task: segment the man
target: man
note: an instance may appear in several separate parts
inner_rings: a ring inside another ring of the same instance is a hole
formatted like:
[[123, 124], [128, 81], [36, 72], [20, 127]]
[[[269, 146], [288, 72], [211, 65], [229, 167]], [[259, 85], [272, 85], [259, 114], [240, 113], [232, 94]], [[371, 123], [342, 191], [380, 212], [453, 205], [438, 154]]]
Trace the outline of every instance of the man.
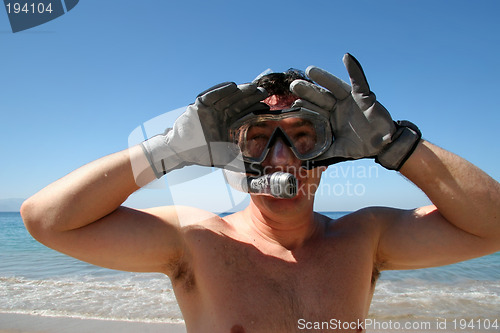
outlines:
[[[42, 243], [66, 254], [97, 265], [114, 269], [143, 272], [162, 272], [170, 277], [189, 332], [292, 332], [302, 330], [306, 322], [349, 323], [344, 331], [362, 331], [374, 290], [376, 278], [380, 270], [421, 268], [448, 264], [500, 251], [500, 224], [499, 219], [500, 187], [497, 182], [466, 161], [420, 138], [419, 130], [411, 123], [394, 123], [387, 111], [374, 99], [359, 63], [348, 53], [343, 59], [351, 80], [351, 86], [319, 68], [311, 67], [306, 71], [310, 80], [293, 80], [289, 89], [276, 93], [267, 77], [260, 80], [262, 86], [223, 84], [202, 93], [166, 133], [152, 138], [140, 145], [92, 162], [50, 185], [26, 201], [21, 212], [28, 230]], [[246, 166], [241, 172], [272, 174], [277, 171], [290, 172], [298, 178], [299, 194], [290, 200], [252, 193], [250, 204], [245, 210], [222, 218], [190, 207], [164, 207], [136, 210], [120, 206], [130, 194], [153, 179], [180, 167], [193, 164], [239, 169], [235, 160]], [[369, 156], [389, 169], [398, 170], [426, 193], [435, 205], [411, 210], [402, 210], [378, 207], [367, 208], [334, 220], [313, 212], [314, 191], [326, 166], [330, 164]]]

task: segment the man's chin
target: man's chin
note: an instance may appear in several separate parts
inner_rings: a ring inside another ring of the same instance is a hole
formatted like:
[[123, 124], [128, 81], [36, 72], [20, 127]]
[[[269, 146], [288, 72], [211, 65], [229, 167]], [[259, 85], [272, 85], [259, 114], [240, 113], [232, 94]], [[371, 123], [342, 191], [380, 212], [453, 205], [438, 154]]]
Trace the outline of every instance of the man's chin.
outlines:
[[291, 212], [295, 211], [301, 207], [308, 206], [308, 202], [313, 198], [304, 191], [301, 191], [299, 186], [299, 190], [296, 196], [292, 198], [281, 198], [275, 197], [269, 194], [251, 194], [252, 198], [257, 204], [258, 207], [259, 203], [263, 204], [268, 207], [277, 212], [280, 211], [287, 210]]

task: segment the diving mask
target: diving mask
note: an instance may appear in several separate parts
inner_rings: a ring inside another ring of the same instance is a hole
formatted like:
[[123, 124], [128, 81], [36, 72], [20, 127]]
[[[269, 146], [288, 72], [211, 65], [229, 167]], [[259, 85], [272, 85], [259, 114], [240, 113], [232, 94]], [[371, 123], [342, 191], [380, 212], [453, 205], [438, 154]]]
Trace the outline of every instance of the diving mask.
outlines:
[[255, 113], [251, 113], [236, 121], [229, 129], [229, 138], [239, 149], [245, 162], [250, 163], [262, 163], [279, 137], [288, 146], [298, 159], [306, 161], [316, 158], [328, 149], [333, 141], [333, 136], [330, 122], [327, 116], [311, 110], [301, 107], [296, 107], [288, 109], [267, 111]]

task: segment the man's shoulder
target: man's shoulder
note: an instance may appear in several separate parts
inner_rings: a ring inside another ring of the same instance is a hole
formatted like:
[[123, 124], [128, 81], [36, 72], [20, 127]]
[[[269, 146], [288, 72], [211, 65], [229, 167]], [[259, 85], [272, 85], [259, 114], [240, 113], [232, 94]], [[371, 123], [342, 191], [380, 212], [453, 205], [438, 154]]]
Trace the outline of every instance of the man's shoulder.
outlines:
[[351, 229], [359, 231], [364, 230], [371, 230], [379, 228], [396, 219], [404, 210], [394, 208], [378, 206], [372, 206], [370, 207], [366, 207], [346, 214], [336, 219], [330, 219], [329, 224], [331, 228], [337, 229], [343, 229], [347, 230]]
[[167, 206], [151, 208], [146, 210], [149, 213], [154, 215], [163, 220], [176, 225], [182, 228], [186, 228], [207, 227], [215, 223], [220, 223], [221, 219], [220, 215], [212, 212], [197, 208], [188, 206], [173, 205]]

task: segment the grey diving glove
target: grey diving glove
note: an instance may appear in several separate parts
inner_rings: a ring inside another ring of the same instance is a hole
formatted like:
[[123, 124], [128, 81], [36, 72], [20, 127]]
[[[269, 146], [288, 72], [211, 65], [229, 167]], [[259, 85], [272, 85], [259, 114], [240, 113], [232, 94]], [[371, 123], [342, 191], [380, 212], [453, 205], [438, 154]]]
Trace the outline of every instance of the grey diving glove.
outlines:
[[188, 165], [212, 166], [231, 169], [235, 171], [244, 171], [244, 165], [235, 160], [238, 150], [232, 147], [228, 139], [228, 127], [236, 119], [256, 110], [268, 109], [268, 106], [260, 102], [268, 96], [264, 89], [252, 84], [237, 85], [232, 82], [226, 82], [213, 87], [199, 94], [195, 102], [187, 107], [185, 112], [177, 118], [172, 128], [166, 130], [164, 134], [154, 136], [140, 144], [157, 178], [161, 177], [172, 170], [181, 168]]
[[333, 143], [327, 151], [308, 163], [307, 167], [325, 166], [343, 161], [365, 158], [375, 158], [376, 162], [388, 169], [399, 170], [412, 153], [420, 141], [421, 133], [415, 125], [407, 121], [399, 122], [394, 122], [389, 113], [376, 99], [375, 95], [370, 89], [364, 73], [360, 64], [352, 55], [346, 54], [343, 60], [349, 75], [352, 87], [340, 79], [322, 69], [313, 66], [307, 67], [306, 75], [318, 85], [302, 80], [296, 80], [291, 85], [291, 91], [300, 98], [292, 106], [302, 106], [313, 110], [322, 109], [330, 112], [330, 121], [334, 137]]

